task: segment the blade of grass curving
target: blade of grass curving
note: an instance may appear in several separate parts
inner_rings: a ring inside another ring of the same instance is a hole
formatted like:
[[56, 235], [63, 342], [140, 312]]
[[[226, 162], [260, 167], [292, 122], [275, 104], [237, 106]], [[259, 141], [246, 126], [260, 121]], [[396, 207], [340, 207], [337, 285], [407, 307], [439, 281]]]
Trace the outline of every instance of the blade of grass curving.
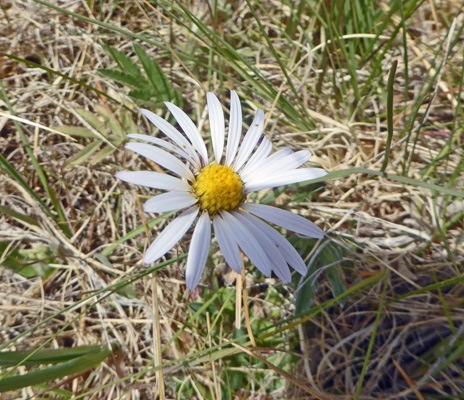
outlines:
[[[178, 24], [184, 27], [206, 47], [210, 48], [212, 42], [218, 45], [212, 46], [215, 53], [234, 69], [249, 86], [248, 88], [242, 82], [235, 80], [238, 86], [244, 87], [248, 90], [251, 89], [260, 96], [265, 99], [272, 102], [277, 96], [277, 92], [274, 86], [252, 62], [242, 54], [235, 49], [231, 44], [215, 33], [196, 16], [192, 14], [188, 8], [180, 1], [176, 1], [178, 8], [174, 7], [174, 4], [163, 2], [159, 3], [165, 12], [174, 18]], [[279, 96], [278, 103], [279, 108], [290, 120], [300, 124], [300, 129], [305, 130], [311, 129], [306, 120], [301, 118], [301, 112], [295, 109], [292, 103], [284, 96]], [[178, 13], [182, 14], [197, 27], [199, 31], [194, 31], [185, 24], [185, 22], [178, 17]], [[227, 80], [232, 78], [229, 76], [225, 76]], [[195, 64], [200, 64], [195, 59]], [[224, 75], [224, 72], [217, 71]], [[171, 12], [171, 7], [175, 12]], [[211, 43], [207, 43], [207, 38]]]
[[462, 274], [461, 276], [443, 281], [440, 281], [436, 283], [422, 287], [422, 288], [418, 289], [408, 292], [386, 302], [389, 304], [395, 303], [408, 298], [416, 296], [436, 290], [449, 286], [454, 286], [464, 282], [464, 277]]
[[125, 36], [140, 40], [147, 43], [159, 48], [163, 50], [168, 50], [161, 42], [157, 42], [142, 35], [137, 34], [130, 31], [110, 24], [93, 18], [87, 17], [81, 14], [76, 13], [67, 9], [42, 0], [33, 0], [34, 2], [61, 12], [65, 14], [102, 27], [111, 31], [117, 32]]
[[454, 114], [452, 123], [451, 134], [445, 145], [437, 156], [425, 169], [422, 176], [428, 176], [437, 163], [451, 154], [464, 145], [462, 143], [456, 146], [456, 142], [462, 132], [463, 127], [460, 123], [458, 126], [458, 119], [463, 120], [464, 118], [461, 102], [462, 102], [462, 97], [464, 82], [464, 68], [461, 68], [461, 72], [460, 77], [458, 84], [459, 89], [456, 98], [456, 111]]
[[385, 151], [384, 160], [382, 165], [380, 169], [381, 172], [384, 172], [388, 165], [390, 154], [390, 149], [392, 141], [393, 135], [393, 117], [394, 111], [393, 106], [394, 88], [394, 84], [396, 72], [398, 62], [399, 61], [395, 60], [392, 65], [389, 76], [387, 90], [388, 90], [387, 107], [387, 129], [388, 133], [385, 147]]
[[[408, 134], [407, 145], [414, 130], [416, 133], [412, 149], [408, 155], [408, 147], [406, 144], [403, 159], [403, 173], [407, 174], [411, 165], [419, 137], [419, 134], [423, 125], [428, 118], [431, 107], [439, 89], [439, 82], [444, 70], [448, 57], [453, 45], [451, 45], [452, 39], [456, 26], [457, 19], [454, 19], [447, 36], [445, 45], [445, 40], [441, 41], [439, 48], [436, 52], [434, 60], [435, 62], [444, 44], [445, 49], [445, 53], [442, 60], [429, 85], [427, 90], [424, 93], [423, 99], [420, 103], [416, 102], [417, 106], [415, 112], [411, 115], [412, 121]], [[418, 125], [414, 128], [414, 122], [421, 106], [426, 97], [430, 96], [431, 87], [434, 82], [436, 82], [436, 86], [432, 93], [431, 97], [423, 114]], [[455, 36], [459, 38], [461, 33], [464, 28], [463, 24]], [[454, 44], [458, 43], [455, 39]]]
[[383, 283], [383, 289], [382, 294], [377, 312], [376, 319], [374, 323], [369, 343], [361, 372], [354, 397], [354, 400], [358, 400], [361, 393], [362, 387], [372, 351], [373, 349], [377, 331], [380, 324], [380, 318], [386, 303], [385, 301], [388, 284], [389, 272], [386, 273], [385, 280]]
[[26, 387], [41, 384], [49, 381], [84, 372], [96, 367], [105, 359], [109, 356], [112, 351], [112, 349], [106, 346], [91, 352], [71, 360], [67, 361], [55, 366], [40, 369], [36, 371], [17, 376], [10, 377], [0, 380], [0, 392], [3, 392], [15, 390]]
[[[49, 197], [58, 216], [54, 218], [61, 230], [69, 237], [71, 236], [71, 232], [69, 228], [65, 212], [48, 182], [48, 180], [44, 171], [40, 165], [33, 152], [21, 126], [18, 121], [14, 120], [14, 123], [24, 147], [35, 170], [45, 191]], [[0, 80], [0, 92], [1, 92], [6, 105], [12, 115], [16, 115], [10, 102], [1, 79]]]
[[123, 104], [118, 100], [109, 95], [107, 92], [101, 91], [77, 79], [71, 77], [58, 71], [52, 69], [29, 60], [24, 59], [13, 54], [9, 54], [1, 52], [0, 51], [0, 55], [24, 64], [29, 66], [43, 70], [50, 74], [58, 76], [64, 79], [80, 86], [88, 90], [92, 91], [101, 96], [103, 96], [127, 109], [128, 111], [132, 111], [130, 108]]
[[[446, 357], [441, 361], [437, 365], [435, 369], [432, 371], [432, 377], [441, 372], [451, 364], [463, 356], [464, 352], [464, 343], [460, 337], [458, 337], [463, 335], [462, 328], [457, 336], [453, 341], [453, 344], [459, 344], [455, 350], [451, 351], [453, 346], [445, 351]], [[457, 367], [458, 364], [454, 366]]]
[[[399, 0], [399, 5], [401, 22], [402, 38], [403, 54], [404, 76], [404, 92], [403, 96], [405, 100], [409, 98], [409, 64], [407, 36], [406, 18], [405, 18], [403, 2]], [[403, 114], [403, 123], [406, 127], [407, 121], [407, 113], [405, 107], [405, 111]]]
[[[245, 0], [261, 32], [261, 36], [265, 39], [269, 49], [273, 55], [275, 60], [279, 66], [285, 78], [290, 89], [293, 93], [301, 109], [307, 118], [314, 123], [314, 119], [309, 115], [307, 108], [303, 103], [301, 97], [293, 84], [292, 80], [288, 73], [287, 69], [283, 62], [282, 63], [281, 57], [277, 52], [269, 37], [266, 33], [264, 28], [250, 1], [251, 0]], [[254, 0], [256, 4], [261, 7], [258, 0]]]
[[[442, 288], [437, 288], [438, 295], [440, 302], [442, 306], [444, 316], [445, 316], [452, 334], [456, 334], [456, 328], [454, 322], [453, 324], [452, 316], [450, 312], [450, 308], [447, 303], [446, 305], [446, 300], [443, 294]], [[438, 280], [436, 274], [434, 270], [432, 270], [432, 274], [435, 281], [436, 283]]]
[[437, 211], [438, 206], [436, 202], [436, 196], [431, 196], [432, 204], [432, 210], [433, 216], [436, 222], [437, 229], [449, 259], [454, 268], [457, 275], [461, 273], [454, 256], [451, 250], [446, 236], [439, 218]]
[[[56, 349], [49, 349], [38, 351], [16, 351], [0, 352], [0, 365], [7, 366], [13, 366], [19, 363], [26, 366], [32, 366], [44, 364], [53, 364], [65, 362], [102, 349], [100, 345], [89, 345], [87, 346], [81, 346], [72, 348]], [[26, 357], [28, 361], [23, 361]]]
[[0, 164], [7, 173], [11, 175], [13, 179], [29, 193], [33, 197], [48, 216], [55, 219], [55, 216], [46, 205], [43, 201], [31, 187], [27, 183], [24, 178], [20, 175], [10, 163], [0, 154]]
[[[402, 25], [398, 24], [392, 33], [390, 38], [385, 42], [381, 42], [375, 50], [373, 46], [379, 41], [375, 40], [372, 41], [371, 48], [366, 52], [369, 54], [375, 55], [383, 48], [382, 52], [375, 61], [370, 71], [371, 71], [361, 90], [360, 95], [361, 102], [367, 102], [369, 99], [368, 93], [372, 93], [377, 86], [372, 84], [373, 80], [382, 69], [382, 62], [384, 61], [387, 54], [395, 42]], [[392, 16], [398, 9], [400, 0], [397, 0], [392, 6], [387, 14], [384, 18], [383, 24], [379, 27], [377, 37], [391, 24], [393, 20]], [[405, 5], [404, 14], [406, 21], [410, 18], [421, 4], [425, 2], [425, 0], [412, 0]], [[368, 57], [361, 66], [369, 60], [370, 56]]]
[[[217, 36], [222, 46], [214, 49], [217, 55], [232, 63], [233, 68], [250, 86], [253, 90], [266, 100], [271, 101], [276, 97], [277, 93], [271, 83], [242, 55], [232, 46], [228, 42]], [[144, 36], [83, 15], [73, 12], [61, 7], [54, 5], [42, 0], [32, 0], [37, 3], [64, 13], [65, 14], [102, 27], [104, 28], [141, 41], [166, 51], [174, 52], [177, 57], [194, 62], [197, 65], [207, 68], [212, 68], [197, 58], [184, 53], [180, 51], [175, 51], [161, 43], [153, 40]], [[200, 20], [189, 14], [189, 10], [181, 4], [178, 5], [184, 9], [175, 8], [173, 4], [169, 3], [159, 2], [159, 6], [174, 20], [175, 20], [206, 46], [210, 47], [206, 39], [211, 39], [211, 34], [213, 34]], [[301, 115], [284, 96], [280, 96], [278, 105], [284, 114], [288, 116], [291, 121], [296, 121], [305, 124], [299, 128], [302, 130], [308, 130], [307, 121], [301, 120]], [[176, 14], [185, 12], [186, 10], [187, 14], [200, 29], [203, 34], [197, 33], [192, 30], [180, 20]], [[238, 87], [242, 87], [248, 90], [249, 88], [241, 81], [216, 68], [212, 70], [226, 80], [231, 81]], [[243, 68], [242, 64], [246, 65], [254, 74], [250, 74]], [[171, 12], [167, 7], [171, 7], [175, 9], [176, 13]]]
[[[1, 212], [19, 221], [21, 221], [29, 225], [40, 226], [40, 224], [33, 218], [29, 216], [17, 212], [6, 207], [0, 205], [0, 212]], [[1, 158], [0, 161], [1, 163]]]
[[418, 187], [422, 187], [434, 191], [460, 198], [464, 198], [464, 192], [455, 190], [430, 183], [417, 180], [399, 175], [396, 175], [374, 170], [362, 168], [353, 168], [344, 170], [331, 172], [323, 177], [319, 178], [299, 184], [291, 185], [298, 187], [309, 184], [323, 182], [327, 180], [343, 178], [355, 174], [363, 174], [379, 176], [395, 181]]

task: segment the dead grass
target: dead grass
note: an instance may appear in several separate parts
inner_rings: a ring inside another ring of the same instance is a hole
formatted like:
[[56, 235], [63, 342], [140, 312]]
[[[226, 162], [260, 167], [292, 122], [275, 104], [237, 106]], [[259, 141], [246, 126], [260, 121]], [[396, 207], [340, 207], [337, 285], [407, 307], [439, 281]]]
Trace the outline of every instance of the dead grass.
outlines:
[[[347, 287], [387, 269], [388, 275], [368, 291], [357, 292], [342, 306], [328, 307], [306, 324], [287, 333], [292, 344], [299, 337], [299, 348], [280, 347], [299, 356], [300, 361], [287, 367], [298, 380], [327, 398], [353, 398], [373, 331], [377, 330], [360, 399], [455, 398], [464, 391], [461, 352], [444, 368], [442, 363], [463, 339], [462, 281], [442, 288], [436, 287], [402, 299], [397, 298], [415, 290], [462, 276], [464, 253], [462, 230], [463, 199], [450, 198], [427, 189], [360, 174], [325, 182], [314, 197], [318, 201], [289, 203], [324, 229], [332, 239], [350, 251], [342, 276]], [[72, 236], [68, 238], [25, 190], [7, 173], [0, 174], [0, 205], [34, 219], [37, 225], [22, 222], [5, 213], [0, 214], [0, 238], [16, 249], [32, 249], [41, 246], [54, 250], [54, 272], [47, 278], [24, 278], [3, 267], [0, 279], [0, 343], [8, 341], [57, 312], [124, 277], [141, 271], [143, 250], [150, 240], [144, 233], [115, 247], [109, 254], [110, 265], [94, 256], [139, 226], [143, 216], [140, 205], [150, 191], [130, 188], [115, 180], [114, 173], [122, 169], [138, 170], [142, 161], [121, 149], [97, 165], [69, 166], [66, 161], [86, 144], [24, 125], [25, 134], [64, 209]], [[245, 2], [228, 5], [211, 26], [251, 58], [280, 94], [295, 104], [302, 100], [316, 126], [310, 132], [297, 129], [275, 105], [242, 88], [251, 116], [256, 106], [270, 110], [267, 131], [277, 147], [284, 144], [313, 151], [313, 161], [329, 171], [360, 167], [378, 170], [382, 164], [387, 134], [384, 100], [386, 89], [378, 83], [362, 113], [349, 114], [331, 79], [323, 79], [319, 93], [313, 92], [325, 67], [314, 62], [312, 71], [298, 57], [305, 40], [296, 34], [294, 41], [301, 47], [287, 50], [281, 28], [289, 18], [289, 9], [279, 2], [257, 11], [275, 47], [294, 63], [287, 66], [301, 99], [297, 99], [263, 41]], [[147, 275], [132, 284], [133, 299], [118, 293], [89, 309], [90, 301], [53, 319], [12, 344], [7, 350], [36, 348], [51, 338], [50, 348], [117, 342], [121, 350], [91, 374], [60, 381], [57, 385], [79, 396], [85, 383], [99, 391], [84, 398], [157, 398], [156, 373], [149, 368], [132, 384], [116, 381], [154, 366], [153, 334], [152, 277]], [[130, 39], [30, 1], [8, 0], [0, 6], [0, 50], [40, 65], [97, 88], [135, 111], [126, 91], [96, 72], [115, 64], [99, 47], [106, 42], [131, 55]], [[164, 370], [166, 398], [176, 398], [176, 391], [188, 382], [194, 389], [193, 398], [207, 398], [201, 388], [212, 389], [221, 372], [228, 368], [249, 369], [227, 364], [227, 358], [193, 365], [174, 361], [210, 345], [200, 319], [186, 323], [193, 314], [190, 304], [203, 301], [201, 292], [185, 293], [183, 260], [157, 272], [157, 297], [162, 346], [182, 327], [186, 329], [163, 351], [163, 362], [175, 362]], [[407, 176], [423, 181], [422, 172], [433, 164], [431, 176], [436, 184], [462, 190], [463, 136], [459, 127], [450, 155], [436, 162], [453, 131], [452, 123], [461, 124], [462, 105], [456, 95], [463, 62], [462, 41], [449, 55], [437, 85], [437, 94], [420, 105], [415, 123], [427, 112], [429, 118], [419, 132]], [[406, 110], [395, 114], [393, 147], [387, 172], [401, 176], [405, 147], [412, 153], [414, 141], [407, 142], [403, 135], [436, 53], [449, 31], [444, 20], [453, 18], [460, 4], [451, 0], [447, 5], [421, 2], [408, 31], [409, 71], [409, 98], [404, 98], [405, 75], [401, 43], [390, 48], [381, 64], [386, 77], [393, 59], [400, 59], [395, 86], [395, 110]], [[105, 104], [116, 113], [122, 106], [67, 79], [4, 56], [0, 57], [0, 75], [16, 115], [52, 128], [65, 124], [82, 124], [73, 108], [83, 108], [95, 113], [94, 104]], [[151, 34], [175, 49], [191, 50], [199, 41], [159, 8], [140, 2], [77, 2], [54, 1], [53, 4], [137, 33]], [[226, 88], [236, 85], [189, 63], [184, 67], [175, 57], [163, 60], [165, 72], [183, 95], [187, 112], [207, 131], [204, 94], [194, 79], [227, 99]], [[45, 202], [51, 206], [11, 119], [0, 115], [0, 147], [1, 153]], [[292, 291], [263, 293], [251, 272], [248, 277], [249, 295], [255, 318], [283, 320], [293, 315]], [[274, 373], [270, 379], [281, 379], [285, 386], [277, 390], [268, 382], [232, 393], [233, 398], [317, 398]], [[216, 277], [231, 284], [221, 257], [216, 254], [213, 274], [202, 283], [212, 288]], [[198, 18], [211, 25], [209, 8], [194, 2], [187, 5]], [[333, 296], [328, 284], [322, 279], [314, 304], [322, 304]], [[1, 397], [6, 399], [38, 398], [40, 390], [29, 388]], [[224, 341], [221, 332], [234, 322], [221, 318], [214, 341]], [[349, 75], [342, 64], [338, 70], [328, 69], [342, 81]], [[397, 13], [383, 35], [389, 36], [400, 21]], [[357, 78], [364, 83], [370, 71], [360, 65]], [[139, 117], [134, 116], [142, 134], [152, 131]], [[145, 47], [150, 56], [161, 56], [164, 50]], [[309, 31], [315, 42], [324, 42], [320, 31]], [[304, 24], [318, 26], [311, 16], [303, 15]], [[152, 237], [166, 225], [164, 221], [149, 232]], [[185, 241], [176, 248], [180, 255], [188, 250]], [[463, 15], [458, 16], [457, 27], [464, 23]], [[266, 285], [276, 285], [275, 279], [266, 279]], [[378, 2], [381, 9], [388, 9], [387, 2]], [[7, 113], [6, 107], [0, 102], [1, 112]], [[378, 307], [384, 310], [376, 321]], [[354, 101], [350, 91], [347, 103]]]

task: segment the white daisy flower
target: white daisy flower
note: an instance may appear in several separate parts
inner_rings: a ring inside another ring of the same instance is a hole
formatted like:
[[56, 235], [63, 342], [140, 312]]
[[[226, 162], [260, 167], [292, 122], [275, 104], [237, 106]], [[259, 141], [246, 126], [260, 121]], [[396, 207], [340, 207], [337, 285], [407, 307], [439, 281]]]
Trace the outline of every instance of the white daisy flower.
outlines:
[[170, 103], [166, 105], [184, 132], [185, 136], [162, 118], [147, 110], [142, 110], [143, 115], [173, 142], [139, 134], [128, 134], [129, 138], [141, 140], [152, 144], [134, 142], [128, 143], [125, 147], [145, 157], [169, 171], [172, 175], [149, 171], [120, 172], [115, 175], [126, 182], [166, 191], [146, 201], [143, 208], [147, 213], [161, 213], [176, 210], [186, 209], [161, 232], [149, 247], [144, 257], [144, 264], [154, 263], [174, 247], [196, 221], [187, 258], [186, 275], [187, 288], [191, 290], [196, 288], [201, 278], [207, 259], [210, 246], [213, 226], [215, 236], [227, 263], [235, 272], [240, 273], [242, 268], [241, 250], [258, 269], [268, 278], [274, 272], [283, 282], [291, 282], [290, 266], [304, 276], [307, 270], [306, 265], [298, 253], [282, 235], [265, 221], [312, 238], [323, 238], [323, 232], [311, 221], [287, 211], [267, 205], [246, 203], [248, 194], [255, 191], [318, 178], [327, 174], [324, 170], [313, 168], [298, 168], [311, 158], [311, 153], [306, 150], [294, 152], [289, 148], [284, 148], [271, 154], [272, 144], [263, 134], [264, 112], [258, 108], [255, 118], [240, 144], [242, 129], [242, 114], [240, 100], [235, 92], [231, 90], [231, 99], [228, 138], [225, 146], [225, 128], [224, 115], [220, 102], [214, 94], [208, 92], [207, 97], [213, 154], [210, 160], [205, 143], [194, 123], [180, 108]]

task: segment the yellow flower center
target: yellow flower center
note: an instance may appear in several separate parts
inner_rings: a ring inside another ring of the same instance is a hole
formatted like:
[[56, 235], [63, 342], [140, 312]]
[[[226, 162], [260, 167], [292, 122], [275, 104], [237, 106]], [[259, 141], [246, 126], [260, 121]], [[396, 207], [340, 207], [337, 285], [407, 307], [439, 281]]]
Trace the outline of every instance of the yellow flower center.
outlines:
[[213, 164], [204, 167], [198, 175], [193, 185], [194, 191], [198, 198], [201, 209], [208, 210], [210, 215], [222, 210], [230, 210], [236, 208], [243, 198], [243, 184], [238, 174], [231, 167], [223, 165]]

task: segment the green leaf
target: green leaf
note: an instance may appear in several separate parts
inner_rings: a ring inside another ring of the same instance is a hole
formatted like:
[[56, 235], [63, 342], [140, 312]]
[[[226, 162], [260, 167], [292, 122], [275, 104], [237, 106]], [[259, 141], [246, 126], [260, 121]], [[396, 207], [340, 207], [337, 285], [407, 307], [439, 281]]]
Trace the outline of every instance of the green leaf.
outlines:
[[309, 268], [306, 276], [299, 279], [299, 283], [297, 288], [297, 292], [295, 302], [295, 314], [297, 315], [308, 312], [310, 310], [316, 294], [317, 286], [317, 280], [318, 274], [315, 272], [317, 271], [313, 263]]
[[105, 158], [113, 153], [113, 152], [118, 149], [111, 147], [107, 146], [101, 150], [96, 154], [95, 155], [91, 161], [91, 164], [96, 164], [101, 161]]
[[82, 150], [77, 154], [67, 161], [71, 165], [73, 165], [80, 164], [84, 162], [90, 162], [89, 158], [99, 149], [103, 141], [97, 140], [88, 145]]
[[[156, 94], [151, 87], [147, 87], [143, 89], [130, 90], [129, 95], [129, 96], [133, 98], [138, 100], [142, 100], [144, 102], [149, 102], [151, 98], [155, 97]], [[163, 104], [160, 102], [158, 102], [158, 106], [159, 105]]]
[[120, 69], [129, 75], [133, 76], [138, 82], [144, 79], [140, 70], [138, 66], [133, 62], [131, 58], [124, 53], [111, 46], [106, 45], [102, 45], [103, 50], [109, 54], [118, 64]]
[[51, 275], [56, 270], [48, 265], [48, 264], [56, 260], [54, 258], [56, 252], [48, 246], [38, 246], [32, 249], [23, 250], [19, 250], [11, 246], [10, 242], [2, 241], [4, 242], [0, 242], [0, 255], [1, 265], [26, 278], [39, 277], [45, 278]]
[[65, 125], [63, 125], [56, 128], [54, 129], [60, 132], [68, 135], [81, 137], [90, 138], [95, 138], [95, 134], [89, 129], [84, 127]]
[[120, 122], [108, 107], [100, 104], [95, 104], [94, 106], [98, 113], [104, 118], [105, 124], [107, 124], [109, 128], [110, 132], [116, 133], [120, 138], [124, 138], [125, 134], [124, 130]]
[[84, 109], [75, 109], [76, 112], [92, 127], [98, 132], [104, 136], [105, 136], [109, 135], [105, 127], [105, 122], [99, 119], [99, 118], [88, 111]]
[[157, 95], [157, 99], [165, 101], [171, 101], [174, 97], [174, 90], [158, 63], [150, 58], [147, 54], [137, 43], [133, 43], [133, 47], [138, 57], [141, 62], [147, 76], [151, 84]]
[[138, 79], [134, 78], [133, 76], [126, 73], [122, 71], [117, 70], [105, 69], [99, 69], [98, 72], [107, 77], [115, 81], [128, 86], [135, 88], [142, 89], [148, 87], [149, 83], [143, 76]]
[[334, 242], [330, 242], [321, 250], [319, 257], [319, 262], [322, 268], [327, 267], [324, 271], [325, 275], [330, 283], [331, 289], [334, 297], [338, 297], [346, 291], [346, 288], [342, 280], [342, 273], [340, 263], [343, 257], [343, 248]]

